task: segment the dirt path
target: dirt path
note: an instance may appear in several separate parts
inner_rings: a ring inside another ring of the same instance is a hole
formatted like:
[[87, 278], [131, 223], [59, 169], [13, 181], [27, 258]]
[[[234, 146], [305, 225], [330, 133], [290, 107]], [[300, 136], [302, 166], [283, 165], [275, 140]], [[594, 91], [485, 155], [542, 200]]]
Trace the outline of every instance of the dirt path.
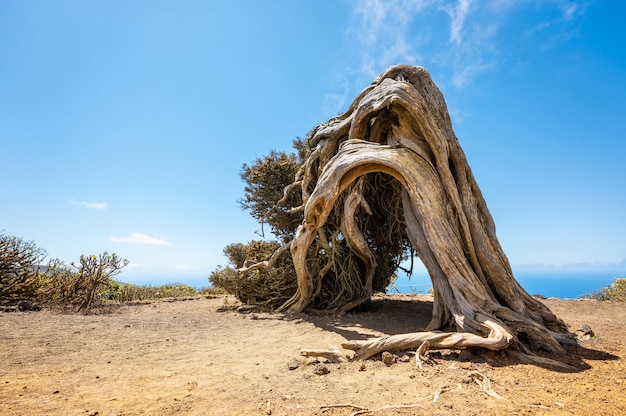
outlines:
[[[47, 311], [28, 313], [0, 313], [0, 414], [5, 415], [300, 415], [348, 415], [366, 408], [376, 415], [426, 414], [431, 415], [524, 415], [533, 414], [566, 415], [624, 415], [626, 409], [626, 305], [577, 300], [546, 300], [547, 305], [574, 330], [589, 323], [598, 339], [586, 342], [587, 349], [580, 358], [581, 371], [566, 373], [529, 365], [512, 364], [497, 353], [477, 356], [466, 353], [433, 354], [437, 364], [416, 371], [413, 353], [409, 362], [399, 362], [388, 367], [380, 361], [353, 362], [325, 365], [331, 372], [318, 376], [299, 354], [299, 348], [327, 348], [328, 344], [339, 345], [343, 340], [413, 331], [428, 323], [432, 304], [426, 296], [378, 298], [364, 311], [339, 317], [293, 317], [260, 313], [243, 315], [227, 308], [235, 302], [232, 298], [204, 299], [125, 306], [103, 315], [65, 315]], [[508, 400], [499, 400], [486, 394], [476, 381], [487, 382], [482, 376], [488, 378], [494, 391]], [[298, 368], [289, 371], [288, 362], [295, 358], [300, 363]]]

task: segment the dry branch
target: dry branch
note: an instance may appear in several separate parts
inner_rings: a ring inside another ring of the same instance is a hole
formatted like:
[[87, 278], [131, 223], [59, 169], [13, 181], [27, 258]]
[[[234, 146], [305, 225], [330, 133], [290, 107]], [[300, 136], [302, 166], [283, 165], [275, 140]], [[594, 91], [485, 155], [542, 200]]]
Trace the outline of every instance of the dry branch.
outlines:
[[300, 351], [300, 355], [308, 357], [320, 357], [324, 358], [333, 363], [339, 363], [347, 361], [345, 357], [337, 347], [333, 345], [329, 345], [329, 350], [301, 349]]
[[491, 382], [489, 378], [488, 378], [483, 374], [477, 371], [473, 371], [469, 373], [469, 377], [476, 382], [483, 392], [492, 397], [499, 400], [508, 400], [494, 391], [491, 386]]
[[421, 345], [417, 348], [415, 355], [416, 359], [416, 367], [423, 371], [423, 367], [422, 363], [424, 360], [424, 362], [428, 361], [426, 355], [428, 352], [430, 346], [430, 342], [428, 341], [423, 341]]

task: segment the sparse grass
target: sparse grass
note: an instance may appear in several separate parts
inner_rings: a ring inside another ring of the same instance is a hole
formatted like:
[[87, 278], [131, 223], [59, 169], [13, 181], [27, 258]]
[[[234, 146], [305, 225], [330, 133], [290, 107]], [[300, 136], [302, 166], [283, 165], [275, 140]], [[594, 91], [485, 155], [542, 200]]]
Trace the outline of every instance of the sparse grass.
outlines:
[[177, 298], [195, 296], [200, 293], [194, 288], [185, 284], [177, 283], [167, 284], [159, 286], [153, 286], [149, 285], [145, 286], [140, 286], [126, 283], [122, 283], [111, 293], [110, 300], [121, 302], [126, 302], [140, 300], [160, 299], [167, 298]]
[[199, 294], [206, 297], [220, 297], [227, 296], [228, 292], [222, 288], [212, 286], [210, 287], [203, 288], [199, 290]]
[[626, 302], [626, 278], [615, 278], [614, 282], [611, 285], [588, 294], [583, 296], [583, 298], [595, 299], [601, 301]]

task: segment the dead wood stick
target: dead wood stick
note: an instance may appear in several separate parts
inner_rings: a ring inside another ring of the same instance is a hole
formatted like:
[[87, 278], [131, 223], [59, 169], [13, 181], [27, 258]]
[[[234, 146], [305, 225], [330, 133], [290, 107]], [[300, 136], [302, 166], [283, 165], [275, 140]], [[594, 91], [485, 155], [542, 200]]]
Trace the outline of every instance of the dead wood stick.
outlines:
[[340, 363], [346, 361], [345, 357], [341, 352], [338, 347], [333, 345], [329, 345], [329, 350], [303, 349], [300, 350], [300, 355], [308, 357], [311, 356], [324, 358], [333, 363]]
[[477, 371], [473, 371], [469, 373], [469, 377], [473, 379], [481, 388], [483, 392], [492, 397], [499, 400], [508, 400], [494, 391], [491, 386], [491, 382], [489, 378], [488, 378], [483, 374]]
[[324, 405], [320, 406], [320, 410], [334, 408], [352, 408], [361, 411], [367, 410], [366, 408], [350, 403], [340, 403], [338, 404], [334, 404]]
[[422, 361], [426, 362], [428, 359], [425, 355], [428, 351], [430, 344], [430, 342], [426, 340], [420, 345], [416, 351], [415, 356], [416, 354], [416, 367], [420, 369], [421, 370], [423, 370]]
[[350, 414], [350, 416], [354, 416], [371, 413], [375, 413], [386, 410], [393, 409], [402, 409], [419, 408], [423, 408], [423, 406], [418, 404], [411, 404], [409, 405], [386, 405], [377, 409], [373, 410], [371, 410], [364, 408], [356, 411]]
[[435, 392], [432, 403], [433, 402], [434, 404], [439, 398], [442, 393], [451, 390], [451, 387], [449, 386], [444, 386], [437, 391]]

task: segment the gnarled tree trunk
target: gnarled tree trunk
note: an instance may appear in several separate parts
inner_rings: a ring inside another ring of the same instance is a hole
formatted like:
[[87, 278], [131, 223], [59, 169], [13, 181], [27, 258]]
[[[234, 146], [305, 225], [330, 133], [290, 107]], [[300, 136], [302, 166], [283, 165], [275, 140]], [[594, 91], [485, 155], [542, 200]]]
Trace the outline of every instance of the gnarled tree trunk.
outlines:
[[496, 236], [494, 223], [453, 130], [444, 99], [424, 68], [400, 65], [388, 68], [354, 100], [347, 112], [315, 128], [308, 138], [312, 151], [288, 192], [298, 189], [302, 192], [304, 219], [289, 245], [298, 280], [298, 291], [281, 309], [299, 312], [309, 308], [319, 308], [337, 312], [345, 311], [370, 298], [374, 286], [380, 286], [400, 264], [409, 247], [418, 254], [430, 274], [434, 290], [433, 316], [426, 332], [373, 340], [344, 343], [344, 347], [356, 350], [359, 357], [367, 357], [386, 349], [405, 348], [426, 341], [433, 347], [484, 347], [495, 350], [507, 348], [513, 343], [524, 351], [539, 348], [554, 352], [564, 351], [559, 342], [567, 333], [567, 326], [518, 284]]

